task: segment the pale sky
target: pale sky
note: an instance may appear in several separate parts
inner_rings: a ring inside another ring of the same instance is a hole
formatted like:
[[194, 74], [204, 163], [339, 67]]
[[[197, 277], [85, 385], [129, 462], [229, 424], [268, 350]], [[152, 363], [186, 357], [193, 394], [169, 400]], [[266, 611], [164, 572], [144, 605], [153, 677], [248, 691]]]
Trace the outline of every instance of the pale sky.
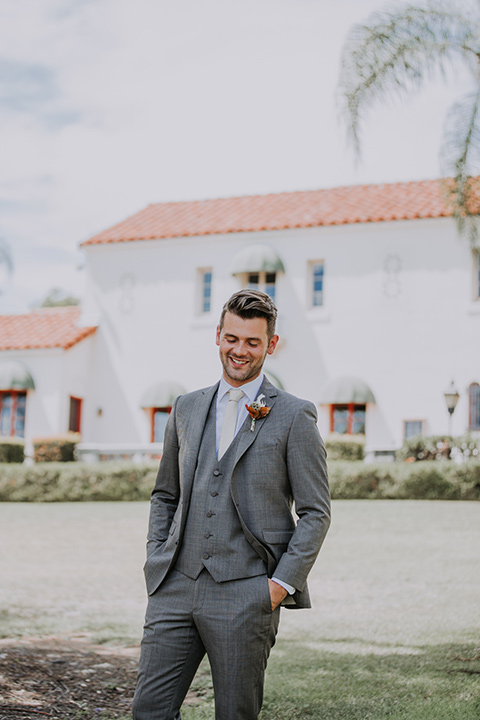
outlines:
[[336, 90], [341, 49], [351, 24], [366, 20], [371, 10], [385, 7], [387, 1], [371, 0], [0, 0], [0, 236], [10, 244], [15, 268], [10, 279], [0, 267], [0, 313], [22, 312], [56, 286], [81, 296], [83, 285], [81, 241], [154, 202], [300, 190], [364, 183], [392, 182], [439, 177], [438, 151], [445, 112], [467, 81], [465, 76], [429, 85], [419, 96], [373, 109], [365, 128], [362, 163], [356, 164], [336, 109]]

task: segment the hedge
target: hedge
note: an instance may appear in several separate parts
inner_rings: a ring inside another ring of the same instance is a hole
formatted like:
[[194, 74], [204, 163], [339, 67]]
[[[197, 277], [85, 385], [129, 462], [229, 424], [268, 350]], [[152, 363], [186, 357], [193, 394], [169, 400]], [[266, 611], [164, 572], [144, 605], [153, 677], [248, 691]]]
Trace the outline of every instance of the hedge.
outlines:
[[123, 461], [112, 461], [92, 464], [76, 462], [68, 463], [39, 463], [29, 466], [0, 465], [0, 501], [34, 502], [116, 501], [148, 500], [155, 481], [158, 463], [139, 464]]
[[80, 440], [80, 435], [77, 433], [70, 433], [65, 436], [38, 438], [33, 439], [34, 457], [34, 462], [70, 462], [75, 460], [74, 452], [76, 445]]
[[426, 461], [418, 463], [405, 463], [397, 462], [364, 464], [364, 462], [333, 462], [329, 464], [331, 492], [334, 499], [430, 499], [453, 500], [480, 500], [480, 461], [472, 460], [461, 464], [450, 462]]
[[478, 437], [474, 437], [469, 432], [461, 436], [453, 437], [449, 435], [423, 436], [416, 436], [405, 441], [401, 449], [396, 452], [396, 459], [409, 462], [437, 460], [442, 461], [451, 459], [451, 458], [468, 460], [480, 458], [480, 441]]
[[2, 437], [0, 440], [0, 463], [23, 463], [25, 458], [25, 449], [24, 440], [20, 438], [10, 438]]
[[[0, 501], [37, 502], [107, 501], [129, 501], [148, 500], [154, 484], [158, 465], [157, 461], [139, 465], [132, 462], [122, 461], [113, 461], [93, 464], [77, 462], [71, 463], [38, 463], [32, 466], [0, 464]], [[417, 463], [374, 463], [329, 461], [329, 472], [333, 499], [431, 499], [454, 500], [480, 500], [480, 461], [471, 460], [462, 464], [451, 462], [428, 461]]]
[[365, 440], [365, 436], [361, 435], [355, 435], [337, 434], [333, 433], [325, 438], [325, 446], [327, 453], [327, 458], [329, 461], [342, 460], [350, 461], [363, 460], [364, 456]]

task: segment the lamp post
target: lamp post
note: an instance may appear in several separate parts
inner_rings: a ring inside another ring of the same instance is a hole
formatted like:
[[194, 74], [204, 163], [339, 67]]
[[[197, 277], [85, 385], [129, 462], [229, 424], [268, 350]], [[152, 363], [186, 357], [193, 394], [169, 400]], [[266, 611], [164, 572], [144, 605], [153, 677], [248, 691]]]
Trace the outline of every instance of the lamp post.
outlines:
[[457, 404], [459, 398], [459, 394], [456, 388], [452, 379], [451, 383], [447, 389], [444, 394], [446, 404], [449, 415], [449, 435], [451, 436], [452, 417]]

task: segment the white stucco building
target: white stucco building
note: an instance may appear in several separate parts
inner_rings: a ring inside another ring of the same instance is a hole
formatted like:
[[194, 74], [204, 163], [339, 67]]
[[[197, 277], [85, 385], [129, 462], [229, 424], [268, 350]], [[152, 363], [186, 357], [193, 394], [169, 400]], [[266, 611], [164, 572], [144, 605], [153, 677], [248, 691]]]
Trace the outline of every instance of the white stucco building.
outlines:
[[453, 379], [461, 397], [451, 421], [453, 435], [480, 430], [480, 256], [458, 235], [438, 180], [376, 186], [359, 186], [296, 193], [152, 205], [85, 242], [87, 288], [81, 318], [73, 319], [79, 331], [88, 333], [68, 350], [14, 348], [0, 342], [0, 362], [12, 358], [25, 364], [36, 390], [26, 389], [25, 436], [64, 432], [72, 425], [70, 397], [81, 401], [78, 425], [85, 443], [144, 445], [161, 438], [165, 417], [176, 394], [214, 383], [221, 373], [214, 333], [223, 302], [241, 286], [257, 286], [272, 294], [279, 309], [280, 344], [275, 354], [267, 359], [266, 370], [272, 380], [288, 391], [311, 400], [318, 406], [320, 432], [365, 432], [367, 451], [381, 456], [401, 446], [405, 435], [446, 433], [450, 426], [443, 393]]
[[79, 327], [80, 307], [48, 308], [21, 315], [0, 316], [0, 436], [18, 436], [30, 440], [35, 437], [63, 436], [68, 430], [79, 431], [84, 400], [88, 395], [88, 384], [92, 369], [91, 365], [95, 327]]

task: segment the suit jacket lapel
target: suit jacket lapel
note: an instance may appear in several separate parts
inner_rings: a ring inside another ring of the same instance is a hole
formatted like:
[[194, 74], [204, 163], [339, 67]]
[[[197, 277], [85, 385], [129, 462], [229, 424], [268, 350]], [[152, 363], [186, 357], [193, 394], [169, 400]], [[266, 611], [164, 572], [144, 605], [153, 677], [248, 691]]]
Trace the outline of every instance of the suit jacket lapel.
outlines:
[[189, 497], [195, 472], [198, 456], [199, 449], [203, 434], [210, 406], [218, 388], [218, 381], [213, 387], [205, 389], [199, 396], [194, 404], [186, 432], [185, 439], [185, 451], [183, 467], [183, 483], [185, 498]]
[[[234, 463], [234, 467], [256, 438], [263, 429], [264, 425], [268, 425], [268, 414], [265, 418], [256, 421], [253, 432], [251, 430], [251, 419], [249, 415], [241, 428], [239, 435], [239, 441], [236, 448]], [[264, 401], [267, 406], [272, 408], [276, 401], [277, 389], [265, 378], [260, 388], [259, 395], [264, 394], [265, 396]]]

